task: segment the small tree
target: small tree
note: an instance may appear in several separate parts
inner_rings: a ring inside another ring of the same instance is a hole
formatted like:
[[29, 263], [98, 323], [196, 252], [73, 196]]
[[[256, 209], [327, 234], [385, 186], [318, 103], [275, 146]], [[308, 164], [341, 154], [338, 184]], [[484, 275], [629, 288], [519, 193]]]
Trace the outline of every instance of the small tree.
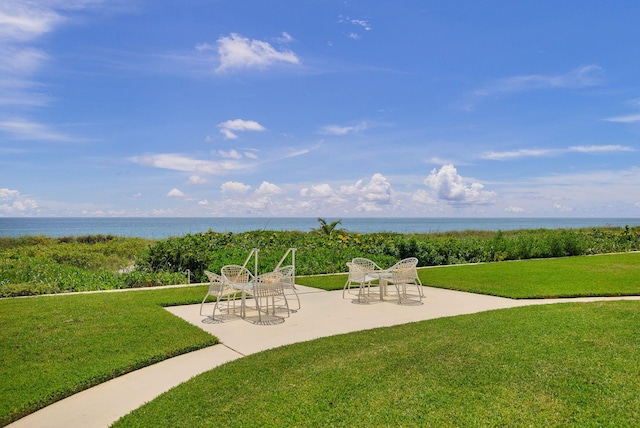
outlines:
[[343, 229], [336, 227], [341, 224], [341, 220], [334, 221], [328, 224], [324, 218], [317, 218], [320, 225], [318, 229], [315, 229], [318, 233], [330, 236], [334, 233], [333, 232], [342, 230]]

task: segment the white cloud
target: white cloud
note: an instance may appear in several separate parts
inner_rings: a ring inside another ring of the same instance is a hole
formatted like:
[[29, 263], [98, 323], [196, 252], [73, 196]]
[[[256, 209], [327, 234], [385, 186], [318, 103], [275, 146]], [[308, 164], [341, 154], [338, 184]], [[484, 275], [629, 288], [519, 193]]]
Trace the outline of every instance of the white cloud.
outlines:
[[203, 185], [207, 183], [208, 181], [204, 178], [197, 175], [193, 175], [189, 177], [189, 182], [190, 184], [199, 185]]
[[632, 147], [617, 145], [599, 145], [601, 146], [594, 145], [589, 146], [573, 146], [566, 149], [571, 152], [588, 153], [618, 152], [631, 152], [636, 150]]
[[321, 132], [325, 134], [332, 135], [345, 135], [347, 134], [361, 132], [369, 128], [369, 126], [366, 122], [362, 122], [356, 125], [350, 126], [328, 125], [322, 128]]
[[0, 130], [12, 135], [14, 139], [25, 140], [57, 142], [78, 142], [82, 141], [81, 139], [68, 135], [57, 132], [49, 128], [48, 126], [33, 122], [24, 119], [18, 118], [19, 119], [7, 120], [0, 122]]
[[248, 131], [259, 132], [264, 131], [267, 129], [257, 122], [250, 120], [234, 119], [236, 120], [228, 120], [219, 124], [220, 132], [228, 139], [236, 139], [239, 137], [232, 131]]
[[0, 5], [0, 59], [0, 105], [44, 105], [50, 100], [47, 96], [32, 90], [40, 84], [32, 81], [29, 77], [42, 70], [43, 65], [50, 59], [48, 54], [32, 45], [72, 19], [62, 14], [70, 10], [76, 11], [93, 7], [101, 2], [94, 0], [53, 1], [1, 0]]
[[574, 88], [587, 87], [598, 85], [603, 81], [603, 77], [604, 70], [597, 65], [583, 66], [561, 75], [531, 75], [515, 76], [496, 80], [474, 91], [471, 96], [478, 98], [504, 94], [510, 94], [539, 89]]
[[432, 198], [430, 196], [424, 189], [420, 189], [411, 195], [411, 200], [418, 203], [430, 205], [435, 203], [436, 201]]
[[314, 198], [330, 198], [336, 196], [336, 194], [329, 184], [324, 183], [317, 185], [313, 185], [307, 188], [302, 188], [300, 191], [300, 195], [305, 197]]
[[259, 187], [255, 192], [256, 195], [275, 195], [283, 193], [283, 190], [278, 186], [274, 184], [264, 181], [263, 181]]
[[[232, 69], [255, 68], [264, 69], [279, 63], [292, 64], [299, 64], [300, 60], [296, 54], [289, 50], [283, 50], [279, 51], [267, 42], [256, 40], [251, 40], [234, 33], [229, 36], [219, 38], [217, 42], [217, 51], [219, 55], [219, 65], [216, 69], [217, 72], [224, 72]], [[196, 48], [201, 51], [213, 49], [210, 45], [203, 44]]]
[[546, 156], [556, 151], [547, 149], [524, 149], [520, 150], [501, 152], [488, 152], [482, 155], [481, 158], [491, 160], [504, 160], [525, 157], [537, 157]]
[[7, 39], [15, 41], [24, 42], [30, 41], [53, 30], [55, 26], [64, 20], [60, 15], [53, 10], [47, 8], [46, 3], [42, 2], [39, 4], [20, 1], [4, 0], [0, 5], [0, 39]]
[[[339, 15], [338, 20], [339, 23], [350, 24], [357, 27], [361, 30], [370, 31], [372, 27], [367, 20], [361, 19], [352, 19], [346, 16]], [[353, 31], [348, 33], [347, 37], [355, 40], [359, 40], [363, 37], [357, 32]]]
[[16, 190], [12, 190], [7, 188], [0, 188], [0, 199], [3, 200], [7, 200], [17, 198], [20, 194], [20, 192]]
[[389, 206], [391, 202], [392, 187], [385, 176], [379, 173], [375, 173], [367, 184], [363, 186], [363, 180], [359, 180], [353, 185], [344, 185], [340, 187], [340, 196], [346, 198], [356, 198], [357, 204], [355, 209], [359, 212], [381, 211], [385, 206]]
[[508, 160], [527, 157], [541, 157], [566, 153], [596, 153], [619, 152], [631, 152], [636, 150], [632, 147], [619, 145], [593, 145], [589, 146], [572, 146], [567, 148], [549, 149], [524, 149], [512, 151], [498, 152], [493, 151], [485, 153], [481, 156], [482, 159], [493, 160]]
[[365, 200], [379, 204], [389, 204], [391, 197], [391, 185], [386, 178], [382, 174], [376, 173], [372, 177], [369, 183], [361, 188], [362, 196]]
[[282, 32], [280, 37], [276, 39], [279, 43], [290, 43], [293, 39], [293, 37], [289, 34], [286, 32]]
[[183, 192], [176, 188], [173, 188], [168, 192], [166, 196], [171, 197], [184, 197], [185, 195]]
[[227, 181], [221, 185], [221, 189], [223, 193], [230, 193], [243, 194], [248, 192], [251, 188], [251, 186], [238, 182], [231, 181]]
[[514, 206], [509, 206], [504, 209], [505, 212], [516, 213], [522, 213], [526, 211], [525, 209], [520, 207]]
[[26, 198], [21, 195], [19, 191], [7, 188], [0, 188], [0, 213], [4, 213], [9, 215], [16, 214], [23, 214], [37, 210], [38, 206], [37, 202], [33, 199]]
[[222, 150], [217, 152], [221, 157], [225, 158], [238, 159], [242, 159], [242, 154], [241, 154], [234, 149], [233, 149], [229, 151], [222, 151]]
[[250, 165], [231, 160], [223, 161], [213, 161], [201, 160], [178, 154], [151, 154], [132, 157], [127, 159], [137, 164], [159, 168], [187, 172], [196, 172], [200, 174], [206, 174], [223, 175], [233, 171], [241, 170], [246, 168]]
[[633, 115], [621, 116], [608, 118], [604, 119], [606, 121], [620, 123], [631, 123], [640, 122], [640, 114], [635, 114]]
[[430, 174], [423, 182], [437, 193], [438, 198], [454, 203], [488, 203], [492, 201], [496, 195], [495, 192], [487, 191], [483, 190], [484, 186], [481, 183], [475, 182], [468, 184], [464, 178], [459, 175], [455, 167], [451, 164], [447, 164], [442, 166], [440, 170], [433, 169]]

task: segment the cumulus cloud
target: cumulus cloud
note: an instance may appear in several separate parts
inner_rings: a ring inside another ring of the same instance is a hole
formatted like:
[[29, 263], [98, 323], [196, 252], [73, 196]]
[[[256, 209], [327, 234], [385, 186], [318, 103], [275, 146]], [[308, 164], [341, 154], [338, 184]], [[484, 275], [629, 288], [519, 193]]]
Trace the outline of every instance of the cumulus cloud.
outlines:
[[228, 139], [237, 139], [239, 136], [234, 132], [243, 131], [248, 131], [259, 132], [264, 131], [267, 129], [257, 122], [250, 120], [234, 119], [236, 120], [228, 120], [219, 124], [220, 132]]
[[428, 205], [435, 204], [436, 201], [423, 189], [420, 189], [411, 195], [411, 200], [418, 203]]
[[221, 185], [221, 189], [223, 193], [230, 193], [243, 194], [248, 192], [252, 187], [243, 183], [231, 181], [227, 181]]
[[184, 197], [185, 195], [183, 192], [176, 188], [173, 188], [168, 192], [166, 196], [171, 197]]
[[[267, 42], [259, 40], [252, 40], [235, 33], [233, 33], [228, 36], [222, 37], [217, 40], [217, 46], [214, 47], [208, 44], [201, 44], [195, 48], [200, 51], [217, 50], [219, 57], [219, 65], [216, 69], [217, 72], [224, 72], [235, 69], [244, 69], [253, 68], [264, 69], [272, 66], [276, 64], [299, 64], [300, 60], [294, 52], [286, 49], [279, 50], [275, 48]], [[283, 37], [287, 42], [292, 39], [287, 33], [283, 33]]]
[[504, 209], [505, 212], [514, 213], [522, 213], [526, 211], [525, 209], [520, 207], [514, 206], [509, 206]]
[[335, 197], [336, 193], [329, 184], [324, 183], [317, 185], [313, 185], [307, 188], [302, 188], [300, 191], [300, 195], [305, 197], [314, 198], [328, 198]]
[[11, 215], [12, 214], [23, 214], [37, 209], [38, 205], [36, 201], [25, 197], [17, 190], [6, 188], [0, 188], [0, 212]]
[[430, 174], [424, 181], [426, 185], [436, 192], [438, 198], [453, 203], [463, 204], [468, 203], [488, 203], [492, 201], [496, 195], [495, 192], [485, 191], [484, 187], [481, 183], [475, 182], [468, 184], [464, 178], [459, 175], [455, 167], [451, 164], [445, 164], [439, 170], [433, 169]]
[[255, 192], [256, 195], [263, 195], [267, 196], [270, 195], [275, 195], [283, 193], [283, 190], [278, 186], [274, 184], [264, 181], [263, 181], [259, 187]]
[[0, 200], [7, 200], [17, 198], [20, 194], [20, 192], [16, 190], [12, 190], [7, 188], [0, 188]]
[[363, 198], [368, 201], [386, 204], [390, 202], [391, 196], [391, 185], [386, 178], [382, 174], [376, 173], [372, 177], [369, 183], [361, 189]]

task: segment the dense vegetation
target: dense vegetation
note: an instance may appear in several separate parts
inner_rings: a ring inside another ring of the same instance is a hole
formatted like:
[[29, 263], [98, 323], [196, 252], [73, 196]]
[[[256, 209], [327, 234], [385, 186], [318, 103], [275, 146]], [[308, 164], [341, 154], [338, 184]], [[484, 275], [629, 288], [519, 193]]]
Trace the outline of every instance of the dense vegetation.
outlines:
[[0, 238], [0, 297], [109, 289], [132, 288], [182, 283], [186, 282], [185, 276], [177, 273], [166, 272], [148, 273], [131, 270], [136, 259], [153, 241], [136, 238], [124, 238], [107, 235], [56, 238], [41, 237]]
[[324, 224], [320, 227], [316, 231], [300, 232], [255, 231], [242, 233], [220, 233], [209, 231], [156, 241], [100, 235], [58, 239], [42, 237], [0, 238], [0, 297], [79, 291], [141, 287], [182, 283], [206, 281], [204, 270], [219, 271], [225, 264], [243, 264], [252, 248], [259, 248], [260, 272], [272, 270], [289, 248], [296, 248], [296, 271], [298, 275], [344, 272], [346, 262], [355, 257], [369, 257], [385, 268], [405, 257], [418, 257], [420, 266], [427, 266], [582, 255], [640, 250], [640, 227], [575, 229], [547, 229], [489, 232], [473, 231], [421, 234], [377, 233], [366, 234], [350, 232], [336, 227], [338, 223]]
[[253, 247], [260, 249], [260, 272], [273, 269], [287, 249], [293, 247], [297, 248], [296, 259], [296, 271], [298, 275], [344, 272], [346, 262], [355, 257], [369, 257], [383, 267], [388, 266], [405, 257], [417, 257], [421, 266], [428, 266], [597, 254], [613, 252], [623, 252], [640, 249], [640, 227], [626, 228], [565, 229], [555, 230], [548, 229], [488, 232], [473, 231], [427, 234], [372, 233], [366, 234], [322, 228], [314, 232], [287, 232], [257, 231], [237, 234], [208, 232], [167, 239], [155, 243], [137, 260], [136, 267], [142, 271], [153, 272], [180, 272], [189, 269], [198, 278], [204, 280], [203, 270], [219, 271], [225, 264], [242, 264]]

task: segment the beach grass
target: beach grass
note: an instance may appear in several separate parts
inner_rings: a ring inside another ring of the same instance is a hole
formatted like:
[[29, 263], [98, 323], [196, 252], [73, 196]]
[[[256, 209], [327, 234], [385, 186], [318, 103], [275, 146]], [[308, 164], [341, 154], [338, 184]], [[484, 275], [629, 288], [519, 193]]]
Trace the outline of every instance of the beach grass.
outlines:
[[170, 314], [162, 306], [199, 302], [206, 291], [204, 286], [189, 288], [33, 297], [0, 300], [0, 357], [0, 377], [2, 384], [0, 395], [0, 426], [72, 394], [126, 373], [174, 356], [215, 344], [216, 338]]
[[557, 304], [492, 311], [478, 314], [438, 319], [330, 337], [270, 350], [234, 361], [193, 378], [126, 416], [114, 425], [118, 428], [160, 426], [185, 427], [283, 427], [333, 426], [337, 427], [456, 426], [634, 426], [640, 418], [640, 301], [616, 301], [609, 302]]

